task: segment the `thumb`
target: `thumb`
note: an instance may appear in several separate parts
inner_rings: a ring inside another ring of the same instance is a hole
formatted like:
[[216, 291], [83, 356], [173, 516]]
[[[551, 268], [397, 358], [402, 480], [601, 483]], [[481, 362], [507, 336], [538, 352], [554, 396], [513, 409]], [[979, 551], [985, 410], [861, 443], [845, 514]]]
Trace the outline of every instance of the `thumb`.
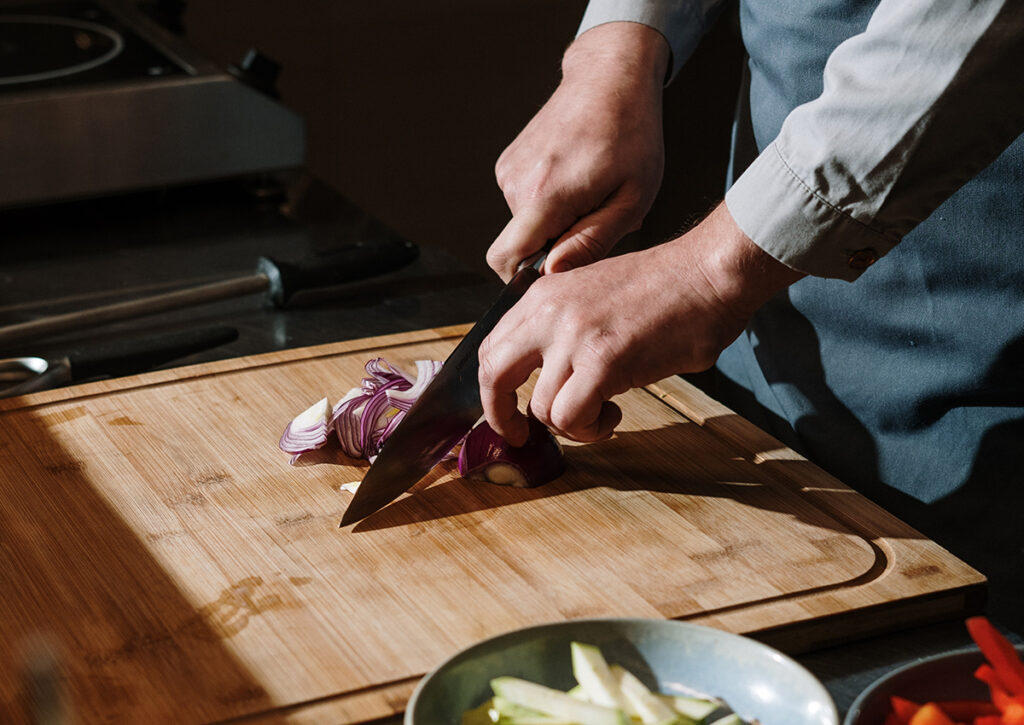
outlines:
[[519, 264], [539, 250], [551, 239], [559, 237], [576, 218], [547, 205], [536, 204], [519, 209], [506, 225], [487, 251], [486, 259], [489, 266], [507, 282], [514, 275]]
[[545, 266], [545, 270], [552, 273], [565, 271], [590, 264], [607, 256], [618, 241], [628, 233], [637, 229], [639, 225], [635, 220], [635, 215], [626, 210], [612, 206], [603, 206], [593, 212], [581, 218], [569, 229], [564, 233], [549, 254]]

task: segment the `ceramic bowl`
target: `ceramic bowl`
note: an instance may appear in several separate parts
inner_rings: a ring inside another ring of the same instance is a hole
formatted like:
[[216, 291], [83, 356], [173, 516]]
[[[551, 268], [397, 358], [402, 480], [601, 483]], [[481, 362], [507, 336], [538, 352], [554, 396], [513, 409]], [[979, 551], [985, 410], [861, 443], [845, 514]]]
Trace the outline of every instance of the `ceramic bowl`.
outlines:
[[758, 719], [761, 725], [839, 725], [835, 704], [821, 683], [804, 668], [785, 655], [754, 640], [712, 628], [671, 620], [615, 618], [611, 619], [579, 619], [521, 629], [487, 639], [456, 654], [422, 678], [407, 705], [404, 725], [458, 725], [463, 712], [484, 702], [491, 696], [490, 679], [507, 674], [565, 690], [576, 684], [571, 673], [570, 642], [577, 641], [597, 645], [610, 663], [618, 663], [635, 674], [650, 688], [668, 694], [707, 693], [723, 699], [741, 716]]
[[[976, 646], [924, 658], [898, 668], [878, 679], [857, 697], [848, 711], [843, 725], [876, 725], [883, 722], [889, 709], [890, 696], [896, 695], [921, 703], [931, 700], [985, 699], [989, 697], [988, 687], [974, 678], [973, 671], [986, 660]], [[1024, 645], [1016, 647], [1024, 657]]]

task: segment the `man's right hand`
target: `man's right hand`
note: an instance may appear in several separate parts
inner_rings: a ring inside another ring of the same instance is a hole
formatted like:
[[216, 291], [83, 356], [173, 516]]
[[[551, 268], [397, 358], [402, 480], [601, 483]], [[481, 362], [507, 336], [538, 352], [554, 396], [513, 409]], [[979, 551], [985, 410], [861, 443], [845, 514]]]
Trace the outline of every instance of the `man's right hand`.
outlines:
[[595, 441], [611, 435], [622, 417], [614, 396], [678, 373], [705, 371], [740, 333], [753, 313], [774, 295], [804, 275], [771, 257], [745, 235], [722, 203], [704, 221], [681, 237], [632, 253], [615, 256], [566, 272], [541, 276], [526, 291], [522, 298], [502, 317], [478, 349], [480, 396], [488, 424], [512, 445], [523, 445], [529, 436], [526, 415], [519, 411], [519, 390], [539, 367], [528, 408], [534, 416], [554, 433], [578, 441]]
[[664, 166], [662, 119], [662, 89], [671, 52], [664, 36], [648, 26], [630, 22], [613, 22], [594, 27], [581, 35], [567, 50], [562, 62], [563, 80], [549, 100], [501, 156], [496, 165], [497, 180], [513, 216], [487, 252], [487, 263], [506, 281], [513, 275], [519, 262], [540, 249], [550, 239], [560, 240], [547, 258], [545, 271], [556, 272], [583, 266], [604, 257], [622, 237], [638, 228], [653, 202], [661, 182]]

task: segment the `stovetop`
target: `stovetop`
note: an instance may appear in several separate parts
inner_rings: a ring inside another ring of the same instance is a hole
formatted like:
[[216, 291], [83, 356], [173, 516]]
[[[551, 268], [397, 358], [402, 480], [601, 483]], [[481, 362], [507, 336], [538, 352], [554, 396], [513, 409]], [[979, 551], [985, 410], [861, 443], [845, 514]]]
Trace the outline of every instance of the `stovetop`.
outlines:
[[124, 19], [97, 3], [85, 1], [0, 4], [0, 93], [52, 87], [60, 87], [181, 75], [187, 72], [171, 55], [163, 52], [138, 34]]

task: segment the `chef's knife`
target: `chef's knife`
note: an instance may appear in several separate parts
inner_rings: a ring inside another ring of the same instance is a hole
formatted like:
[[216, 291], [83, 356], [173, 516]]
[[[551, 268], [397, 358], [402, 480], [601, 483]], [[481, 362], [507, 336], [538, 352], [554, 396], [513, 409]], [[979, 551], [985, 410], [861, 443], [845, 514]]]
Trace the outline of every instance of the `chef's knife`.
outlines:
[[382, 508], [413, 486], [441, 461], [451, 448], [471, 430], [483, 414], [478, 381], [478, 348], [503, 315], [520, 299], [533, 282], [538, 279], [551, 242], [545, 248], [521, 264], [517, 272], [485, 314], [471, 329], [445, 361], [440, 371], [384, 443], [342, 517], [341, 527], [357, 522]]

